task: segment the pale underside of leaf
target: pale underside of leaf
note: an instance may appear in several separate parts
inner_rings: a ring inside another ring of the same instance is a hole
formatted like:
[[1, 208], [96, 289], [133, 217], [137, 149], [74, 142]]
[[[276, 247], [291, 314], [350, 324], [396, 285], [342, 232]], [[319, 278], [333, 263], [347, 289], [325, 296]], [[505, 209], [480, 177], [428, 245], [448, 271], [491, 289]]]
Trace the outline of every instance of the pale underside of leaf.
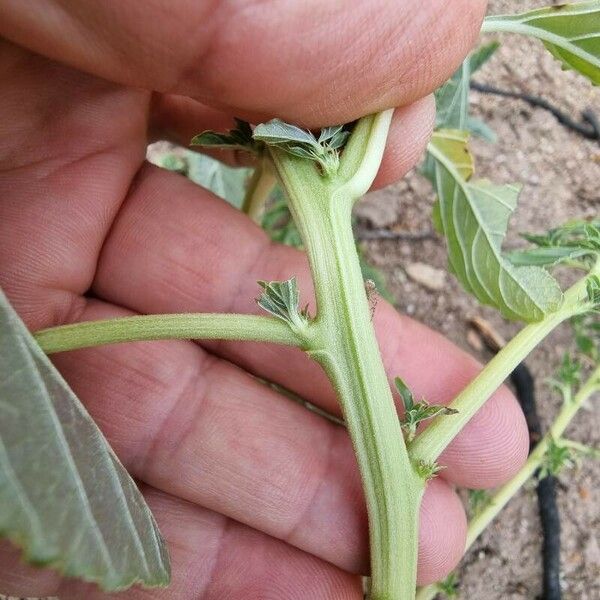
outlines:
[[[311, 132], [294, 125], [286, 123], [278, 119], [274, 119], [269, 122], [257, 125], [253, 133], [254, 139], [263, 141], [269, 144], [287, 144], [292, 143], [307, 144], [311, 146], [318, 146], [317, 140]], [[327, 134], [333, 135], [335, 132], [328, 131]]]
[[138, 582], [148, 586], [163, 586], [169, 582], [170, 567], [166, 548], [149, 509], [133, 481], [110, 448], [98, 428], [64, 380], [37, 344], [0, 290], [0, 535], [7, 537], [22, 548], [25, 560], [34, 564], [53, 567], [64, 575], [96, 583], [108, 591], [123, 589]]
[[590, 79], [595, 85], [600, 85], [600, 0], [582, 2], [552, 6], [516, 15], [503, 15], [488, 17], [484, 25], [484, 31], [509, 31], [532, 36], [542, 40], [551, 53], [562, 62], [565, 68], [574, 69]]
[[536, 267], [515, 267], [501, 254], [501, 246], [511, 214], [515, 208], [520, 188], [512, 185], [495, 185], [485, 181], [472, 182], [466, 181], [472, 172], [472, 163], [465, 156], [466, 147], [464, 134], [455, 131], [435, 133], [429, 149], [435, 161], [435, 183], [439, 205], [439, 222], [447, 241], [450, 266], [466, 290], [476, 296], [480, 302], [496, 307], [507, 318], [529, 321], [538, 321], [547, 313], [556, 310], [561, 302], [562, 294], [555, 280], [543, 269]]

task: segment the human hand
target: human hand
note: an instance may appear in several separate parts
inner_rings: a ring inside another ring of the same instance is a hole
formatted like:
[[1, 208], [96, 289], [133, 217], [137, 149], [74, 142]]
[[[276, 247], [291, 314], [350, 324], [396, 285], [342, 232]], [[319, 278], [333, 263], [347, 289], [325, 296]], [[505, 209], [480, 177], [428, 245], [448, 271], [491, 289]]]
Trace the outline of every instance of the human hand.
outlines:
[[[290, 248], [275, 246], [245, 216], [181, 177], [143, 164], [148, 137], [166, 137], [186, 143], [199, 130], [227, 128], [232, 114], [257, 122], [275, 115], [310, 127], [344, 122], [389, 106], [398, 106], [377, 186], [396, 180], [417, 162], [432, 125], [432, 100], [422, 98], [450, 75], [475, 38], [485, 3], [466, 0], [421, 4], [404, 1], [342, 3], [296, 2], [264, 4], [122, 3], [112, 10], [104, 3], [44, 3], [33, 11], [17, 1], [0, 6], [2, 96], [0, 100], [0, 284], [32, 330], [75, 321], [137, 313], [253, 311], [258, 279], [283, 279], [296, 274], [301, 290], [311, 291], [305, 256]], [[56, 356], [56, 363], [99, 425], [126, 467], [139, 481], [170, 548], [174, 583], [166, 590], [124, 592], [123, 598], [244, 598], [362, 598], [359, 574], [368, 571], [367, 520], [357, 468], [346, 432], [259, 383], [253, 375], [274, 381], [332, 412], [339, 411], [332, 390], [317, 366], [296, 350], [248, 343], [200, 343], [168, 341], [95, 348]], [[456, 563], [464, 549], [465, 514], [451, 486], [484, 487], [498, 484], [514, 473], [526, 455], [527, 435], [520, 409], [510, 394], [501, 389], [451, 444], [440, 461], [448, 468], [428, 486], [422, 508], [419, 575], [421, 584], [443, 577]], [[474, 375], [478, 366], [447, 341], [380, 302], [374, 319], [389, 375], [401, 375], [416, 393], [435, 403], [448, 402]], [[14, 594], [59, 595], [61, 599], [105, 597], [90, 587], [18, 564], [17, 553], [5, 543], [0, 553], [0, 589]]]

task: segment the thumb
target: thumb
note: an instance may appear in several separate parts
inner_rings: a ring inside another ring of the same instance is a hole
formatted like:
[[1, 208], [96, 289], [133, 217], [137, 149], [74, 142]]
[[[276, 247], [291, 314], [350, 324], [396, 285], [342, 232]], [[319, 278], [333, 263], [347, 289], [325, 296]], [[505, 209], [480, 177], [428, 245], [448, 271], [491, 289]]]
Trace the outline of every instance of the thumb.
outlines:
[[204, 103], [254, 121], [274, 115], [310, 127], [346, 122], [385, 108], [408, 104], [430, 93], [452, 73], [474, 42], [485, 10], [486, 0], [347, 0], [339, 3], [319, 0], [240, 0], [233, 2], [178, 0], [95, 2], [91, 0], [40, 0], [33, 11], [30, 4], [19, 0], [7, 0], [0, 4], [0, 35], [38, 53], [116, 82], [152, 90], [190, 96]]

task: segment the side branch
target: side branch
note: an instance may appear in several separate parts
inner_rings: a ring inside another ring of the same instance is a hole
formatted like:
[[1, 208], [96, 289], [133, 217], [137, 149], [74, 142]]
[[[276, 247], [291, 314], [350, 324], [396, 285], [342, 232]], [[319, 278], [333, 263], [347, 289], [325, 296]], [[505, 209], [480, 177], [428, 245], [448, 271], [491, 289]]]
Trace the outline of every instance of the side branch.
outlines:
[[145, 315], [79, 323], [50, 328], [38, 331], [34, 335], [42, 350], [47, 354], [101, 345], [125, 342], [170, 339], [212, 339], [269, 342], [304, 348], [307, 342], [294, 332], [282, 321], [270, 317], [238, 314], [202, 313]]
[[[478, 513], [470, 522], [468, 527], [465, 551], [469, 549], [481, 534], [502, 510], [519, 490], [536, 472], [540, 467], [545, 459], [550, 444], [556, 440], [560, 440], [566, 429], [586, 400], [600, 391], [600, 367], [597, 367], [572, 400], [564, 403], [552, 426], [530, 455], [526, 463], [512, 479], [497, 490], [485, 508]], [[431, 600], [436, 596], [439, 590], [436, 584], [432, 584], [419, 589], [415, 600]]]
[[339, 176], [345, 182], [340, 190], [340, 196], [349, 198], [354, 202], [368, 192], [378, 172], [382, 159], [393, 114], [393, 108], [362, 119], [358, 122], [352, 135], [342, 154], [340, 162]]
[[429, 463], [435, 462], [443, 451], [516, 367], [554, 328], [564, 321], [586, 310], [586, 277], [578, 282], [565, 294], [563, 306], [556, 312], [548, 314], [542, 321], [528, 325], [499, 352], [486, 366], [481, 372], [455, 399], [449, 406], [459, 412], [450, 419], [438, 418], [416, 438], [409, 448], [409, 454], [414, 461]]

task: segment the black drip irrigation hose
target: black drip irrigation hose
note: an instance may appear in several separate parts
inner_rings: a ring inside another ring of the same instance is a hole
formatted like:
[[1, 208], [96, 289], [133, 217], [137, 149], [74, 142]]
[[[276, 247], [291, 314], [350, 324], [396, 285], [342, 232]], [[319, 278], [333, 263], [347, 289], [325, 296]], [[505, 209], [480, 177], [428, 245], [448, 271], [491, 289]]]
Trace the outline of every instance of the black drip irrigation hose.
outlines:
[[[557, 503], [556, 478], [550, 475], [538, 481], [536, 489], [543, 538], [542, 549], [543, 573], [543, 600], [561, 600], [560, 573], [560, 540], [561, 532], [560, 517]], [[515, 368], [510, 377], [525, 416], [529, 432], [531, 451], [542, 437], [542, 430], [535, 402], [535, 386], [533, 378], [526, 364], [522, 363]]]
[[525, 93], [506, 90], [490, 85], [471, 81], [470, 84], [471, 89], [483, 93], [518, 99], [523, 101], [534, 107], [541, 108], [551, 113], [557, 120], [561, 124], [567, 128], [572, 130], [589, 140], [596, 140], [600, 141], [600, 121], [596, 115], [591, 109], [587, 109], [582, 112], [580, 121], [576, 120], [543, 98]]

